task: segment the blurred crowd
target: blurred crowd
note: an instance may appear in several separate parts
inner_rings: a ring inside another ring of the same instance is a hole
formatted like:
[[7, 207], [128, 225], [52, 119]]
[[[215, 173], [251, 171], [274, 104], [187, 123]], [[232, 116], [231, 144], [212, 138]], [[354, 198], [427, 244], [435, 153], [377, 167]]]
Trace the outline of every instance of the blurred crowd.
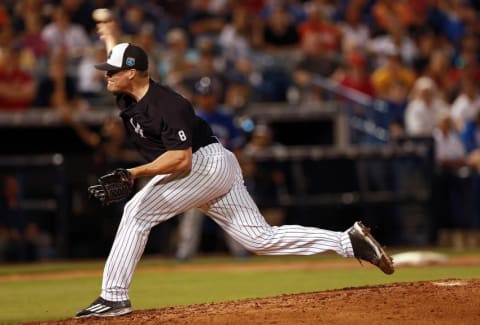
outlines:
[[[57, 109], [64, 115], [66, 122], [73, 123], [70, 117], [71, 112], [102, 109], [113, 105], [112, 96], [107, 93], [103, 74], [94, 69], [94, 64], [107, 60], [105, 50], [97, 35], [92, 13], [95, 8], [111, 8], [121, 39], [141, 45], [150, 56], [150, 73], [152, 78], [170, 86], [186, 97], [196, 101], [195, 85], [203, 78], [207, 78], [218, 106], [227, 114], [238, 117], [251, 102], [294, 102], [297, 106], [315, 104], [331, 98], [314, 81], [316, 77], [328, 79], [338, 85], [385, 102], [389, 113], [388, 128], [392, 139], [404, 136], [433, 137], [436, 147], [435, 156], [438, 168], [449, 173], [462, 173], [467, 168], [476, 171], [480, 170], [480, 98], [479, 93], [480, 71], [480, 2], [470, 0], [181, 0], [5, 0], [0, 3], [0, 111], [15, 112], [38, 109]], [[246, 172], [254, 170], [246, 155], [242, 159]], [[86, 141], [95, 147], [100, 141], [92, 135]], [[243, 142], [242, 147], [248, 147], [257, 140], [252, 138], [250, 143]], [[74, 124], [74, 129], [83, 134], [80, 126]], [[260, 128], [258, 134], [271, 134]]]
[[151, 58], [150, 72], [152, 77], [179, 90], [186, 96], [191, 95], [196, 81], [205, 75], [213, 78], [224, 106], [234, 112], [250, 101], [284, 101], [288, 99], [288, 90], [295, 87], [303, 92], [302, 100], [317, 95], [311, 84], [312, 76], [319, 75], [371, 96], [384, 99], [398, 111], [394, 118], [411, 134], [431, 132], [435, 119], [420, 113], [429, 123], [412, 117], [426, 97], [425, 92], [433, 92], [434, 101], [443, 101], [437, 113], [445, 108], [450, 110], [456, 126], [461, 127], [467, 118], [472, 118], [473, 108], [464, 113], [465, 97], [473, 99], [480, 76], [478, 35], [480, 31], [478, 2], [469, 0], [340, 0], [276, 0], [187, 0], [183, 1], [141, 0], [5, 0], [0, 5], [0, 106], [2, 110], [20, 111], [31, 108], [67, 106], [71, 109], [93, 109], [110, 104], [111, 97], [106, 95], [103, 75], [94, 69], [93, 64], [104, 61], [106, 54], [98, 38], [92, 13], [95, 8], [106, 7], [112, 10], [122, 38], [145, 48]]
[[[471, 0], [344, 0], [340, 1], [324, 0], [252, 0], [248, 1], [218, 0], [155, 1], [150, 0], [6, 0], [0, 6], [0, 110], [12, 111], [45, 108], [66, 108], [70, 111], [96, 109], [111, 105], [112, 98], [106, 91], [102, 73], [94, 69], [94, 64], [105, 60], [106, 54], [98, 37], [92, 15], [94, 8], [104, 7], [112, 9], [122, 39], [141, 45], [150, 55], [150, 73], [153, 78], [174, 88], [187, 97], [192, 97], [195, 83], [207, 75], [215, 85], [221, 103], [225, 110], [237, 115], [249, 102], [297, 100], [301, 102], [322, 100], [324, 95], [312, 82], [317, 75], [372, 97], [386, 101], [390, 112], [391, 134], [430, 135], [447, 114], [451, 117], [452, 131], [466, 132], [468, 122], [474, 121], [478, 108], [478, 84], [480, 77], [479, 52], [479, 3]], [[465, 151], [471, 151], [473, 143], [469, 142]]]

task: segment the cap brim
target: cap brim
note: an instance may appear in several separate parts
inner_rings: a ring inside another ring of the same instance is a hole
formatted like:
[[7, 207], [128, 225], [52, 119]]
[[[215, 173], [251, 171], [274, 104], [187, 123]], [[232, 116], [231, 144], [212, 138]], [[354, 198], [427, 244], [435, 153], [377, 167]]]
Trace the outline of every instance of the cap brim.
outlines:
[[106, 62], [105, 63], [97, 64], [95, 66], [96, 69], [104, 71], [117, 71], [121, 70], [121, 68], [111, 65]]

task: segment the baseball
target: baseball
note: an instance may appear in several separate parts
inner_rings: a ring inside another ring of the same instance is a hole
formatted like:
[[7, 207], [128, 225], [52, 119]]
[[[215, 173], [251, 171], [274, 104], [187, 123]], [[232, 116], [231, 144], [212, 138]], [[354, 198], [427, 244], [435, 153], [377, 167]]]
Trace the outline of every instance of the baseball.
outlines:
[[105, 8], [97, 8], [99, 9], [95, 9], [92, 14], [92, 18], [97, 22], [106, 22], [112, 19], [112, 13], [109, 9]]

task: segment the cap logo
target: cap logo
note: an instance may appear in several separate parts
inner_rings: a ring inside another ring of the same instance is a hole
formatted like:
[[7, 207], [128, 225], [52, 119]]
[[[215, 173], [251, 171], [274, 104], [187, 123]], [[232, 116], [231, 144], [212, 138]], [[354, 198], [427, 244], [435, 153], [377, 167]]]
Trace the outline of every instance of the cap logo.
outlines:
[[131, 67], [135, 65], [135, 58], [131, 57], [127, 57], [125, 62], [127, 66]]

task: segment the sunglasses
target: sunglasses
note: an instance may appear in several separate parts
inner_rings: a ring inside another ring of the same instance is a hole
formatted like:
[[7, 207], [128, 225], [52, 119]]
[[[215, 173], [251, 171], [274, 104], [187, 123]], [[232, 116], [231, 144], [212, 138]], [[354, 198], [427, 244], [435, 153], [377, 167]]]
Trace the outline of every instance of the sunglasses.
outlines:
[[108, 77], [112, 77], [113, 76], [123, 70], [113, 70], [111, 71], [106, 71], [105, 75]]

